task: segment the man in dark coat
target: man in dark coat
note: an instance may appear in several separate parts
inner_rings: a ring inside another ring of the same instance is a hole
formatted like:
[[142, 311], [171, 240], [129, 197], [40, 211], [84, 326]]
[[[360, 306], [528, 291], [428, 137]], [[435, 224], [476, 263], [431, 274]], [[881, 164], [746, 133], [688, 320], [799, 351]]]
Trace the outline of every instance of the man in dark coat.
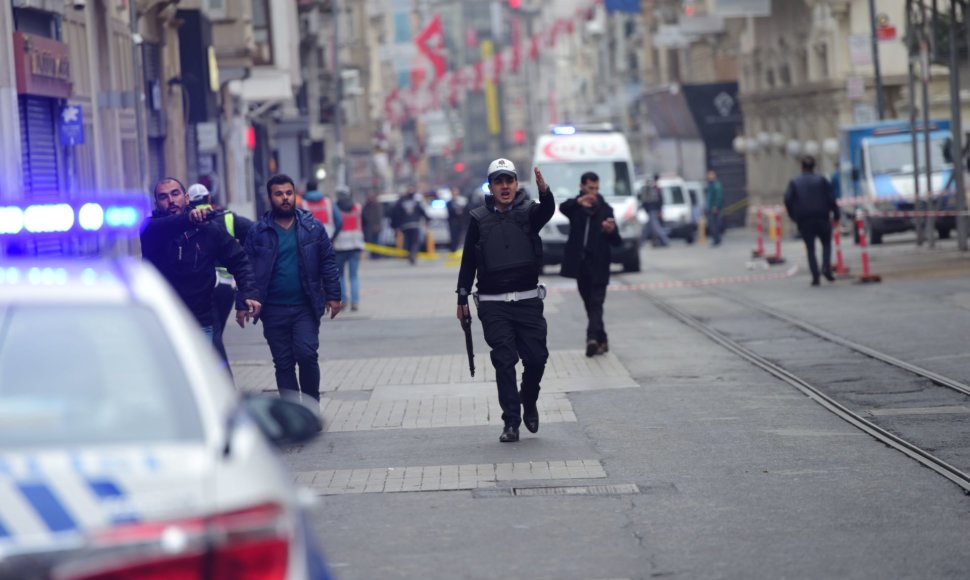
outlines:
[[830, 283], [835, 280], [831, 270], [831, 246], [833, 222], [839, 221], [840, 212], [832, 185], [825, 177], [815, 174], [815, 159], [810, 156], [804, 156], [801, 163], [803, 173], [790, 181], [784, 196], [785, 205], [789, 216], [797, 225], [806, 247], [808, 260], [812, 276], [812, 286], [819, 286], [820, 271], [815, 252], [815, 238], [820, 239], [822, 246], [822, 262], [821, 273]]
[[[318, 357], [320, 320], [328, 309], [334, 318], [341, 310], [341, 292], [335, 254], [323, 224], [308, 211], [297, 208], [294, 181], [286, 175], [276, 175], [267, 182], [267, 191], [272, 209], [253, 225], [246, 239], [245, 249], [253, 265], [257, 286], [265, 302], [262, 315], [263, 332], [271, 351], [278, 390], [281, 396], [300, 401], [302, 395], [310, 399], [307, 403], [319, 405], [320, 371]], [[295, 373], [299, 365], [299, 381]]]
[[575, 278], [588, 316], [586, 352], [587, 357], [608, 352], [608, 340], [603, 320], [603, 310], [610, 273], [611, 246], [620, 246], [622, 242], [614, 218], [613, 209], [599, 193], [599, 176], [591, 171], [581, 175], [580, 193], [574, 198], [568, 199], [560, 205], [560, 212], [569, 219], [570, 226], [561, 269], [561, 276]]
[[259, 314], [261, 306], [251, 265], [241, 246], [224, 228], [220, 228], [211, 222], [214, 213], [212, 208], [191, 208], [185, 188], [176, 178], [167, 177], [158, 181], [153, 191], [155, 210], [152, 217], [147, 221], [141, 235], [142, 253], [144, 258], [155, 266], [175, 290], [191, 312], [210, 341], [214, 335], [213, 299], [216, 282], [216, 265], [223, 265], [236, 281], [239, 289], [235, 299], [238, 322]]

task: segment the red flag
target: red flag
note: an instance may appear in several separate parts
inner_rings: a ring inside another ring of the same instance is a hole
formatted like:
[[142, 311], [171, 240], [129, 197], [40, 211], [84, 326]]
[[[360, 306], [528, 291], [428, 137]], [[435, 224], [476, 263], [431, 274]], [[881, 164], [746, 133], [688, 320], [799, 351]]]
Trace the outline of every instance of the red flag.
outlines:
[[435, 15], [426, 27], [415, 38], [415, 42], [420, 52], [430, 60], [434, 70], [434, 78], [436, 79], [443, 75], [447, 68], [446, 61], [444, 54], [445, 44], [441, 19], [440, 15]]

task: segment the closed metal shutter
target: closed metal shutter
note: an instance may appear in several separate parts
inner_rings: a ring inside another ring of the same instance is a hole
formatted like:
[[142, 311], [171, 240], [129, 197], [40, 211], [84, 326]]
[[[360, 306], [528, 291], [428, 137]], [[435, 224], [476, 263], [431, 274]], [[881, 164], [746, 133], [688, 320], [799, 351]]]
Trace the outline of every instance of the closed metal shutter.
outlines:
[[58, 163], [58, 150], [56, 128], [54, 113], [54, 100], [40, 97], [20, 96], [19, 101], [24, 178], [24, 198], [29, 201], [57, 201], [60, 197], [60, 177]]

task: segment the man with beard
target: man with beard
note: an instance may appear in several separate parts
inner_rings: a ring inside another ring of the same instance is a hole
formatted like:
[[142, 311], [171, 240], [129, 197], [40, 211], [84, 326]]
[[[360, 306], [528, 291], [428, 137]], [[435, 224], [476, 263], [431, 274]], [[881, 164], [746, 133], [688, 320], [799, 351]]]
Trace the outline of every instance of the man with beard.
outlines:
[[235, 279], [239, 289], [236, 299], [237, 321], [243, 327], [246, 320], [258, 316], [261, 308], [251, 266], [243, 249], [227, 231], [208, 223], [213, 214], [212, 208], [190, 208], [187, 194], [181, 181], [167, 176], [156, 183], [153, 193], [156, 209], [141, 233], [142, 256], [154, 265], [180, 296], [199, 323], [208, 338], [213, 340], [213, 294], [216, 283], [216, 264], [223, 265]]
[[[500, 439], [502, 443], [519, 441], [519, 425], [524, 422], [529, 432], [536, 433], [539, 427], [537, 401], [548, 353], [546, 342], [547, 328], [543, 313], [544, 287], [539, 285], [538, 277], [542, 267], [542, 244], [538, 233], [554, 214], [555, 204], [552, 192], [537, 167], [535, 173], [540, 202], [527, 201], [524, 189], [520, 191], [514, 164], [506, 159], [495, 159], [488, 168], [488, 185], [491, 195], [486, 197], [484, 206], [473, 209], [465, 241], [457, 288], [458, 298], [457, 317], [461, 323], [470, 317], [468, 298], [477, 273], [477, 293], [473, 294], [495, 371], [504, 427]], [[518, 389], [515, 366], [521, 356], [523, 367], [521, 394]]]
[[[322, 223], [313, 217], [309, 211], [297, 208], [295, 186], [292, 178], [281, 174], [272, 177], [267, 184], [267, 191], [272, 209], [253, 225], [246, 240], [245, 249], [253, 265], [257, 285], [264, 302], [262, 314], [263, 332], [272, 353], [277, 385], [281, 397], [300, 400], [302, 395], [312, 400], [306, 403], [319, 404], [320, 371], [318, 359], [320, 320], [328, 309], [333, 319], [341, 310], [341, 292], [335, 256], [331, 243]], [[299, 365], [299, 381], [295, 370]]]

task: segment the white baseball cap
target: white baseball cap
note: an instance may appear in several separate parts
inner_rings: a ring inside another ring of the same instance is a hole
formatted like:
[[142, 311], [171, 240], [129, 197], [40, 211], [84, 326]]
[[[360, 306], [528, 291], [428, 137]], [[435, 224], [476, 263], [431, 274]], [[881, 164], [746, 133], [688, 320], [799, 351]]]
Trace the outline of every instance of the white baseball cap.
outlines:
[[208, 197], [210, 194], [209, 190], [204, 185], [197, 183], [190, 186], [186, 192], [190, 203], [201, 201]]
[[491, 162], [488, 168], [488, 180], [489, 180], [498, 175], [509, 175], [517, 179], [517, 173], [514, 165], [509, 159], [500, 158]]

